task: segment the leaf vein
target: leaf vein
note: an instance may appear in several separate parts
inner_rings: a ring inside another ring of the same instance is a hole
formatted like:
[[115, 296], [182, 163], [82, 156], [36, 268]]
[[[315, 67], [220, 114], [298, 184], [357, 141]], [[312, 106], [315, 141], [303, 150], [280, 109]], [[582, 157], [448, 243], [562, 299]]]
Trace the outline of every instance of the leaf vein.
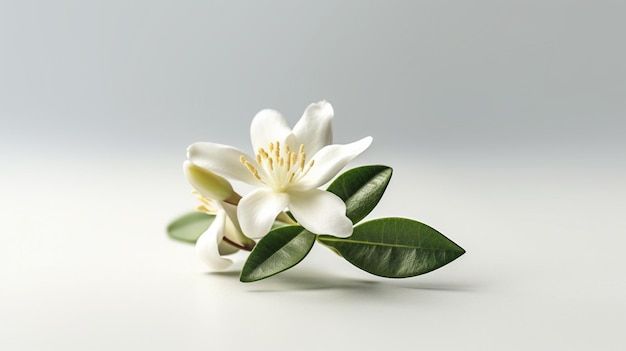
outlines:
[[454, 251], [456, 250], [431, 248], [419, 246], [415, 246], [399, 244], [383, 243], [379, 242], [375, 242], [356, 240], [350, 240], [335, 238], [319, 238], [320, 241], [325, 242], [336, 242], [350, 244], [357, 244], [373, 246], [389, 247], [396, 248], [417, 249], [437, 251]]

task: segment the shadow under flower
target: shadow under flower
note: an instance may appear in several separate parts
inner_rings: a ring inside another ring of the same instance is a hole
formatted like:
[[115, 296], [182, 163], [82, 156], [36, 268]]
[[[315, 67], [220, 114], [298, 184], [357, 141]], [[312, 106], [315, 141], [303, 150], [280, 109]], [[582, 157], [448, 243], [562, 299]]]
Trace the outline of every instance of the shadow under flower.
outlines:
[[[374, 276], [369, 279], [361, 279], [343, 276], [339, 276], [327, 271], [301, 268], [293, 271], [287, 271], [260, 281], [249, 283], [240, 283], [247, 291], [255, 293], [270, 292], [328, 290], [358, 292], [358, 294], [379, 294], [383, 290], [413, 289], [414, 290], [459, 292], [479, 290], [479, 286], [461, 282], [452, 283], [419, 281], [419, 277], [403, 279], [391, 279]], [[239, 270], [230, 271], [207, 273], [211, 276], [232, 279], [239, 279]]]

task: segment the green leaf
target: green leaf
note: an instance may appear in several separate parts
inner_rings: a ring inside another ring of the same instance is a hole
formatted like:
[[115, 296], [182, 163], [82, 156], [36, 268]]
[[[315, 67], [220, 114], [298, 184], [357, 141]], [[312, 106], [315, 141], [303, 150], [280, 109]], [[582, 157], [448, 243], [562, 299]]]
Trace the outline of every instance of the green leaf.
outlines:
[[393, 278], [401, 278], [415, 276], [435, 270], [451, 262], [466, 252], [462, 248], [434, 229], [422, 223], [410, 219], [400, 218], [383, 218], [363, 223], [355, 227], [351, 237], [343, 239], [330, 236], [319, 236], [318, 241], [336, 251], [351, 263], [359, 268], [375, 275]]
[[216, 216], [200, 212], [195, 211], [186, 214], [174, 220], [168, 225], [167, 230], [168, 235], [173, 239], [191, 243], [195, 243], [200, 236], [204, 233], [213, 221]]
[[347, 171], [330, 184], [327, 190], [339, 196], [346, 203], [346, 215], [352, 222], [356, 224], [371, 212], [379, 202], [389, 182], [392, 175], [392, 168], [380, 165], [373, 165], [355, 168]]
[[300, 262], [310, 251], [315, 241], [316, 235], [309, 232], [300, 226], [285, 226], [274, 229], [259, 241], [248, 257], [241, 272], [240, 281], [245, 282], [251, 282], [267, 278], [290, 268]]

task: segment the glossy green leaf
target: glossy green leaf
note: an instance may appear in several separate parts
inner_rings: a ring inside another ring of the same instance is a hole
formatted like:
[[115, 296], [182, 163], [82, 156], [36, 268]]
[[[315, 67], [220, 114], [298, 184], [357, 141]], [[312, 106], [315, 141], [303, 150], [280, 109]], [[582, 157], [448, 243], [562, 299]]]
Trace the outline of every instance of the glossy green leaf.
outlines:
[[446, 265], [466, 252], [459, 246], [434, 229], [422, 223], [410, 219], [400, 218], [383, 218], [363, 223], [355, 227], [351, 237], [343, 239], [330, 236], [319, 236], [318, 240], [338, 253], [355, 266], [375, 275], [393, 278], [401, 278], [414, 276], [426, 273]]
[[345, 172], [329, 185], [327, 191], [334, 193], [342, 199], [346, 205], [346, 216], [351, 219], [353, 223], [357, 223], [370, 213], [378, 203], [382, 196], [389, 182], [392, 175], [392, 168], [380, 165], [374, 165], [372, 166], [365, 166], [352, 169]]
[[248, 257], [241, 272], [240, 280], [243, 282], [251, 282], [263, 279], [279, 273], [292, 267], [301, 261], [310, 251], [315, 241], [316, 235], [309, 232], [300, 226], [285, 226], [274, 229], [259, 241]]
[[214, 215], [207, 214], [203, 212], [194, 211], [186, 214], [174, 220], [168, 225], [167, 230], [168, 235], [173, 239], [191, 243], [195, 243], [198, 238], [204, 233], [213, 221], [215, 217]]

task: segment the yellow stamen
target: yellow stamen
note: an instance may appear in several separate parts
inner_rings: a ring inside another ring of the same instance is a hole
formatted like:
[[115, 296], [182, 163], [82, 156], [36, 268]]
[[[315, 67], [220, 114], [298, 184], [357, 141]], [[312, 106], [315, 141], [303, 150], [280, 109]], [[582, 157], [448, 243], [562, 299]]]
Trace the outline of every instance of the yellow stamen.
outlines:
[[260, 175], [259, 177], [258, 171], [249, 161], [248, 162], [242, 154], [240, 157], [240, 162], [245, 165], [252, 174], [259, 180], [261, 180]]
[[300, 162], [300, 166], [301, 170], [303, 170], [306, 162], [306, 154], [303, 152], [301, 155]]
[[210, 199], [204, 196], [200, 193], [194, 189], [192, 192], [193, 196], [194, 194], [200, 202], [201, 204], [196, 207], [196, 210], [207, 213], [213, 213], [217, 212], [216, 207], [215, 209], [212, 205], [213, 200]]
[[275, 141], [267, 144], [267, 149], [260, 147], [255, 156], [256, 165], [249, 162], [244, 155], [240, 156], [240, 161], [256, 179], [278, 191], [286, 191], [291, 184], [298, 182], [310, 171], [314, 164], [314, 160], [307, 160], [304, 143], [300, 145], [295, 153], [288, 144], [285, 144], [282, 149], [279, 141]]

